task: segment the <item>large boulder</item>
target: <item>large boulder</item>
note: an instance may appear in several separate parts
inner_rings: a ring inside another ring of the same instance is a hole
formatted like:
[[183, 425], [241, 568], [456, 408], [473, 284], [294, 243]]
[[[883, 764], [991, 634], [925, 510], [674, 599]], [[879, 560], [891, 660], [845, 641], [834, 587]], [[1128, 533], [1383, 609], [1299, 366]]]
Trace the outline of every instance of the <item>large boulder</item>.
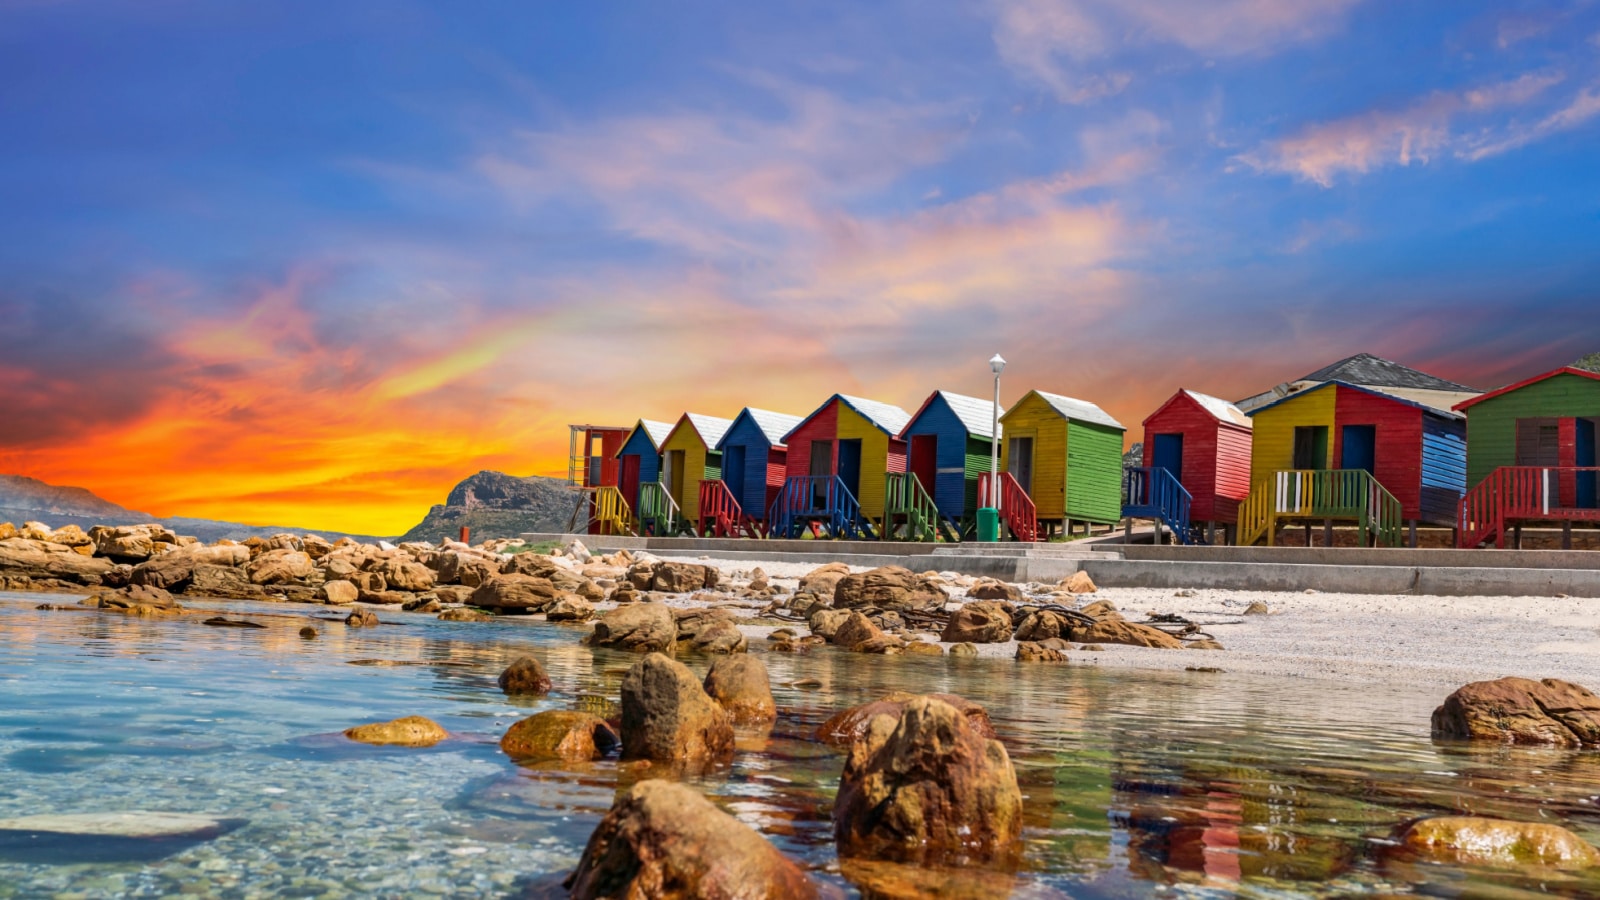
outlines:
[[579, 623], [588, 621], [594, 616], [595, 610], [592, 603], [574, 594], [564, 594], [555, 602], [548, 607], [546, 611], [547, 620], [551, 622], [572, 622]]
[[1042, 643], [1027, 641], [1018, 642], [1015, 658], [1019, 661], [1026, 662], [1064, 662], [1068, 661], [1067, 653], [1063, 648], [1052, 645], [1062, 643], [1059, 639], [1050, 639], [1050, 643]]
[[655, 565], [649, 589], [667, 593], [686, 593], [704, 589], [716, 588], [721, 574], [716, 567], [685, 563], [664, 561]]
[[1470, 683], [1452, 693], [1432, 714], [1432, 733], [1435, 738], [1484, 740], [1515, 744], [1537, 744], [1573, 747], [1600, 747], [1600, 698], [1584, 687], [1556, 679], [1535, 680], [1513, 677]]
[[417, 747], [429, 747], [447, 738], [449, 734], [444, 728], [431, 720], [420, 716], [408, 716], [394, 721], [361, 725], [345, 730], [344, 735], [351, 740], [369, 744]]
[[472, 594], [468, 602], [473, 606], [495, 610], [505, 614], [527, 614], [544, 611], [559, 599], [562, 592], [547, 578], [513, 573], [495, 576], [479, 585]]
[[839, 581], [850, 574], [849, 565], [838, 562], [833, 562], [814, 569], [799, 579], [796, 593], [807, 593], [822, 597], [832, 597]]
[[621, 740], [605, 721], [592, 713], [568, 710], [547, 710], [514, 723], [500, 741], [501, 750], [513, 758], [560, 758], [576, 760], [587, 760], [601, 758], [616, 748]]
[[943, 642], [996, 643], [1012, 640], [1012, 619], [1001, 601], [980, 600], [966, 603], [952, 614], [941, 636]]
[[13, 578], [56, 579], [82, 584], [99, 584], [102, 577], [113, 569], [114, 563], [109, 559], [90, 557], [74, 552], [68, 546], [18, 537], [0, 541], [0, 572]]
[[634, 665], [624, 677], [621, 687], [623, 758], [629, 759], [676, 760], [714, 760], [729, 757], [733, 750], [733, 733], [729, 713], [709, 696], [687, 667], [660, 653], [651, 653]]
[[850, 649], [884, 638], [885, 634], [864, 615], [858, 611], [850, 610], [843, 621], [828, 639], [830, 643]]
[[1163, 649], [1182, 649], [1184, 645], [1181, 640], [1153, 626], [1118, 620], [1102, 620], [1088, 626], [1074, 624], [1070, 632], [1070, 640], [1080, 643], [1115, 644]]
[[550, 691], [552, 683], [544, 667], [535, 657], [523, 656], [514, 660], [501, 674], [498, 679], [498, 684], [502, 691], [509, 695], [526, 695], [543, 694]]
[[436, 581], [434, 572], [420, 562], [396, 558], [386, 560], [379, 564], [374, 571], [383, 576], [389, 589], [412, 592], [422, 592], [431, 589]]
[[979, 865], [1013, 860], [1019, 852], [1022, 821], [1021, 797], [1010, 758], [999, 741], [983, 737], [956, 708], [934, 697], [917, 697], [907, 702], [899, 717], [878, 716], [869, 721], [866, 733], [850, 747], [832, 814], [840, 857], [882, 858], [918, 864]]
[[747, 648], [747, 641], [737, 626], [735, 616], [728, 609], [698, 608], [676, 611], [677, 627], [677, 645], [679, 649], [711, 653], [743, 653]]
[[887, 610], [938, 608], [945, 604], [947, 597], [940, 589], [924, 582], [922, 578], [909, 570], [898, 566], [886, 566], [842, 577], [836, 584], [833, 596], [833, 606], [839, 608], [874, 607]]
[[441, 584], [461, 584], [470, 587], [477, 587], [485, 581], [500, 573], [501, 562], [496, 558], [474, 552], [453, 551], [441, 554], [437, 559], [437, 582]]
[[148, 524], [127, 526], [96, 526], [90, 530], [89, 536], [94, 545], [96, 554], [124, 561], [145, 560], [156, 554], [156, 542], [175, 544], [177, 538], [161, 525]]
[[667, 651], [673, 649], [677, 636], [677, 624], [672, 610], [664, 604], [657, 602], [643, 602], [620, 607], [607, 612], [595, 622], [593, 631], [585, 641], [592, 646], [610, 647], [634, 651]]
[[318, 589], [318, 596], [325, 603], [329, 605], [347, 605], [356, 602], [361, 593], [352, 582], [343, 580], [325, 581]]
[[767, 669], [758, 657], [747, 654], [738, 654], [719, 659], [713, 663], [703, 683], [704, 690], [725, 709], [736, 723], [762, 723], [775, 721], [776, 710]]
[[548, 578], [563, 568], [554, 557], [534, 552], [522, 552], [514, 555], [502, 563], [500, 570], [502, 574], [520, 574]]
[[1097, 587], [1087, 572], [1079, 571], [1061, 580], [1060, 587], [1071, 594], [1080, 594], [1093, 593], [1097, 592]]
[[723, 898], [727, 900], [811, 900], [819, 895], [816, 886], [802, 871], [756, 832], [720, 809], [695, 790], [681, 783], [646, 779], [621, 792], [589, 840], [575, 871], [564, 882], [574, 900], [600, 900], [604, 898], [651, 898], [655, 900], [694, 900], [698, 898]]
[[840, 627], [853, 616], [861, 614], [851, 610], [839, 610], [828, 608], [822, 608], [814, 611], [809, 616], [808, 623], [811, 633], [831, 642]]
[[249, 565], [249, 577], [252, 582], [259, 585], [288, 584], [301, 581], [311, 575], [314, 570], [314, 565], [310, 557], [302, 551], [284, 548], [263, 551]]
[[980, 600], [997, 600], [1020, 604], [1025, 599], [1020, 589], [1014, 585], [991, 578], [978, 578], [967, 591], [968, 598]]
[[[876, 716], [885, 715], [898, 718], [908, 702], [920, 696], [904, 692], [893, 692], [880, 699], [843, 710], [830, 717], [817, 729], [816, 736], [819, 741], [832, 746], [849, 746], [864, 735], [871, 720]], [[925, 695], [936, 698], [960, 711], [975, 731], [987, 739], [997, 737], [985, 707], [956, 695], [936, 693]]]
[[1520, 822], [1473, 816], [1443, 816], [1417, 820], [1397, 828], [1392, 838], [1403, 852], [1424, 861], [1455, 864], [1518, 867], [1537, 866], [1559, 869], [1584, 869], [1600, 866], [1600, 852], [1569, 830], [1553, 824]]
[[1067, 639], [1071, 632], [1071, 620], [1060, 613], [1052, 610], [1034, 610], [1027, 613], [1018, 625], [1014, 636], [1019, 641], [1041, 641], [1051, 639]]

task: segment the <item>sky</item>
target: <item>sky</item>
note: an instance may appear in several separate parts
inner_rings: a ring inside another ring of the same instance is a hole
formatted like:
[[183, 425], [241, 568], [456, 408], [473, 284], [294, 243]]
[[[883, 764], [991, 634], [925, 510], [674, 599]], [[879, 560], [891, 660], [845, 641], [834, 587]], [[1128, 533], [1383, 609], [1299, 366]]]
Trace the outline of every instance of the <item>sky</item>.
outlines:
[[966, 0], [956, 2], [672, 3], [188, 2], [184, 0], [0, 0], [0, 472], [77, 485], [144, 512], [388, 534], [408, 529], [461, 478], [479, 470], [565, 475], [569, 423], [676, 419], [684, 410], [731, 417], [747, 405], [804, 415], [839, 391], [915, 408], [935, 388], [988, 396], [990, 355], [1005, 355], [1004, 403], [1034, 388], [1095, 401], [1132, 429], [1179, 387], [1239, 398], [1364, 351], [1477, 387], [1499, 387], [1600, 348], [1600, 2], [1378, 2], [1374, 0]]

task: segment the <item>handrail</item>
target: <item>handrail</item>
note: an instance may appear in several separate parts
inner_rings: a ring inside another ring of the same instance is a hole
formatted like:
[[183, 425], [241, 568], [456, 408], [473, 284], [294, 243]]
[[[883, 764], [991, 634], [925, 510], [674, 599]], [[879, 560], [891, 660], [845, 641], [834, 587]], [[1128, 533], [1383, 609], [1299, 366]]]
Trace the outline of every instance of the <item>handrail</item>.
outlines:
[[617, 486], [605, 486], [594, 489], [594, 514], [591, 520], [600, 524], [600, 534], [618, 536], [636, 534], [631, 508]]
[[1279, 518], [1350, 519], [1359, 524], [1361, 545], [1372, 542], [1397, 547], [1401, 542], [1403, 506], [1371, 473], [1364, 469], [1337, 470], [1282, 470], [1257, 483], [1239, 509], [1240, 545], [1252, 544], [1264, 537], [1273, 544]]
[[769, 533], [792, 538], [798, 537], [800, 528], [805, 521], [819, 521], [828, 527], [830, 536], [837, 537], [847, 534], [854, 536], [865, 530], [861, 521], [859, 502], [836, 475], [822, 476], [796, 476], [786, 479], [768, 510]]
[[682, 516], [679, 506], [664, 485], [657, 481], [640, 484], [639, 519], [641, 529], [652, 529], [653, 533], [659, 536], [670, 536], [677, 533]]
[[1168, 526], [1181, 543], [1189, 544], [1194, 541], [1191, 531], [1191, 517], [1192, 495], [1172, 472], [1163, 467], [1128, 467], [1124, 475], [1124, 487], [1127, 498], [1122, 515], [1129, 518], [1158, 518]]
[[1563, 497], [1572, 496], [1575, 502], [1579, 475], [1590, 474], [1600, 481], [1600, 467], [1554, 467], [1502, 466], [1495, 469], [1482, 481], [1463, 496], [1459, 508], [1458, 547], [1473, 548], [1493, 538], [1498, 548], [1505, 548], [1506, 522], [1513, 519], [1575, 518], [1574, 513], [1585, 508], [1565, 505]]
[[893, 516], [906, 516], [906, 539], [921, 542], [934, 542], [937, 538], [938, 507], [914, 472], [886, 473], [883, 536], [891, 540], [895, 534]]
[[700, 482], [699, 491], [699, 507], [700, 515], [697, 525], [697, 531], [701, 536], [738, 537], [743, 514], [741, 506], [725, 482], [720, 479], [707, 479]]
[[[1014, 539], [1025, 542], [1038, 541], [1037, 509], [1033, 500], [1010, 472], [1000, 472], [998, 476], [999, 485], [998, 496], [1000, 501], [999, 510], [1001, 520], [1005, 522]], [[988, 508], [992, 506], [989, 499], [994, 492], [990, 485], [991, 474], [984, 473], [979, 476], [977, 501], [979, 508]]]

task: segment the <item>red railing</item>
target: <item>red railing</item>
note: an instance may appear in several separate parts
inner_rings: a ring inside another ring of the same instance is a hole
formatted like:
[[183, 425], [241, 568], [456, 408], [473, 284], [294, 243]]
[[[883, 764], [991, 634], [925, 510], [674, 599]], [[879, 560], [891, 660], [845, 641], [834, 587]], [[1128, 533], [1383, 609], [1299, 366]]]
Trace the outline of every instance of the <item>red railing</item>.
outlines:
[[708, 479], [701, 481], [699, 488], [699, 511], [698, 532], [701, 536], [718, 537], [741, 537], [740, 525], [743, 518], [742, 508], [725, 482], [719, 479]]
[[1507, 523], [1513, 520], [1600, 520], [1600, 508], [1596, 508], [1596, 487], [1600, 480], [1600, 467], [1498, 467], [1463, 497], [1460, 509], [1458, 547], [1472, 548], [1492, 539], [1498, 548], [1504, 548]]
[[[1016, 540], [1027, 542], [1038, 541], [1037, 511], [1035, 503], [1010, 472], [1001, 472], [999, 476], [999, 507], [1000, 517]], [[978, 479], [978, 508], [991, 508], [990, 474], [984, 473]]]

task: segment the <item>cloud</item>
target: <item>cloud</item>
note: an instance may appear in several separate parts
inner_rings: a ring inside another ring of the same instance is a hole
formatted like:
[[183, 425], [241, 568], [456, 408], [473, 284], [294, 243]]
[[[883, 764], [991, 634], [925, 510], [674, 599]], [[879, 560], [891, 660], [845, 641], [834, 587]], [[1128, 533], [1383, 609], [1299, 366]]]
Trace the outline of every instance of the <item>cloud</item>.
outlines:
[[1181, 47], [1207, 58], [1229, 58], [1269, 54], [1326, 36], [1342, 26], [1346, 13], [1360, 0], [1220, 0], [1200, 5], [1180, 0], [995, 0], [993, 39], [1003, 61], [1024, 78], [1048, 88], [1065, 103], [1084, 103], [1120, 92], [1133, 78], [1127, 71], [1098, 71], [1090, 66], [1114, 57], [1123, 49], [1145, 45]]
[[1461, 157], [1472, 162], [1498, 155], [1544, 139], [1558, 133], [1578, 127], [1600, 114], [1600, 85], [1584, 89], [1568, 104], [1529, 126], [1512, 125], [1500, 134], [1486, 142], [1461, 151]]
[[1521, 107], [1532, 103], [1564, 79], [1560, 73], [1528, 73], [1514, 79], [1457, 92], [1435, 92], [1398, 111], [1375, 111], [1310, 126], [1293, 136], [1268, 143], [1236, 158], [1257, 171], [1287, 174], [1329, 188], [1340, 175], [1363, 175], [1381, 167], [1425, 164], [1447, 153], [1473, 161], [1526, 143], [1586, 119], [1584, 93], [1565, 116], [1557, 115], [1526, 131], [1481, 131], [1469, 137], [1456, 129], [1459, 121], [1510, 107]]

